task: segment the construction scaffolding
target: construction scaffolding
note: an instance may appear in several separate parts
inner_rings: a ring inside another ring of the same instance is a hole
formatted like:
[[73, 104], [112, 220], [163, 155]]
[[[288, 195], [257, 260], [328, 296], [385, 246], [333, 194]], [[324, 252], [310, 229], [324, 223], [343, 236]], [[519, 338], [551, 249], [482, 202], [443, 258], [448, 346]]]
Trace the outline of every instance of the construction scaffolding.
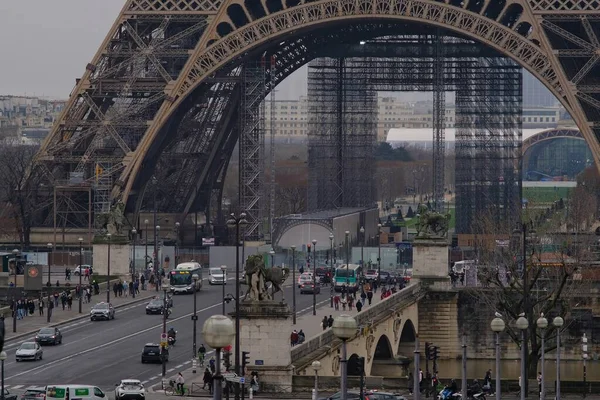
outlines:
[[321, 58], [310, 63], [308, 75], [308, 153], [309, 174], [308, 211], [314, 211], [347, 207], [359, 207], [372, 206], [374, 199], [374, 150], [376, 142], [377, 112], [377, 93], [369, 88], [370, 67], [364, 59], [342, 58]]
[[433, 191], [434, 209], [439, 212], [443, 211], [444, 205], [445, 171], [445, 127], [446, 123], [445, 112], [445, 105], [446, 89], [444, 85], [443, 38], [440, 34], [440, 30], [438, 27], [434, 40], [433, 77], [433, 175]]
[[265, 104], [264, 100], [266, 96], [266, 63], [263, 59], [257, 62], [249, 62], [244, 64], [242, 68], [240, 117], [239, 156], [240, 167], [239, 178], [239, 191], [240, 209], [245, 212], [248, 224], [244, 232], [244, 240], [262, 240], [264, 235], [265, 193], [264, 175], [265, 167]]
[[456, 92], [456, 233], [483, 233], [491, 228], [487, 224], [493, 224], [494, 231], [511, 232], [519, 218], [521, 182], [520, 165], [520, 146], [522, 138], [522, 79], [521, 68], [511, 60], [501, 57], [477, 59], [477, 65], [466, 66], [460, 70], [460, 79]]

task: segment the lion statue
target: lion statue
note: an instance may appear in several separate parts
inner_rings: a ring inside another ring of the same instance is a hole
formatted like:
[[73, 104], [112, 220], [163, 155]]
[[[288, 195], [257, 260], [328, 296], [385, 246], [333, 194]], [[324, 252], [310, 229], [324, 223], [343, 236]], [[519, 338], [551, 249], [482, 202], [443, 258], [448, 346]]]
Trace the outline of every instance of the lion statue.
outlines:
[[[262, 255], [252, 255], [247, 258], [245, 269], [245, 277], [248, 290], [243, 300], [246, 301], [260, 301], [273, 300], [276, 293], [282, 290], [281, 286], [289, 275], [289, 268], [275, 267], [267, 269]], [[271, 290], [270, 292], [267, 283], [271, 283]]]

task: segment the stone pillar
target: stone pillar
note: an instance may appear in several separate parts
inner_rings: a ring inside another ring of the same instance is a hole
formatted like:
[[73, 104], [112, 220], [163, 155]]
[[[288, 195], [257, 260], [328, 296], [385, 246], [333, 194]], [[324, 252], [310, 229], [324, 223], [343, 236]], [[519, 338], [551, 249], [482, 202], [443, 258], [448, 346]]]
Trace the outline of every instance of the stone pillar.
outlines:
[[449, 268], [449, 247], [447, 238], [416, 238], [413, 243], [413, 271], [412, 280], [429, 286], [436, 289], [446, 289], [450, 288]]
[[[246, 369], [246, 375], [248, 382], [253, 371], [257, 371], [261, 390], [267, 392], [292, 392], [292, 379], [293, 369], [291, 365], [291, 350], [290, 337], [292, 330], [291, 313], [287, 304], [275, 301], [251, 301], [247, 302], [241, 301], [240, 306], [240, 351], [249, 352], [249, 363]], [[230, 313], [231, 318], [235, 318], [235, 313]]]
[[[131, 276], [130, 266], [131, 244], [125, 244], [111, 243], [111, 275], [116, 276]], [[93, 243], [93, 265], [94, 273], [101, 275], [106, 275], [108, 267], [108, 244], [102, 243]]]

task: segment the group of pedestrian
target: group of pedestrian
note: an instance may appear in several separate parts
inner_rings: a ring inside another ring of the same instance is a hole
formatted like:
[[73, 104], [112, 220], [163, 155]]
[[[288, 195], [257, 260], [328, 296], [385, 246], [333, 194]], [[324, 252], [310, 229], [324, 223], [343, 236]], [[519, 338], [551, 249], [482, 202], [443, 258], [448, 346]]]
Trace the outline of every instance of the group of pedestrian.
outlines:
[[325, 316], [323, 318], [321, 322], [322, 329], [325, 330], [328, 328], [331, 328], [333, 325], [334, 319], [331, 314], [329, 317]]
[[12, 301], [10, 307], [11, 310], [18, 320], [22, 319], [29, 315], [29, 316], [33, 316], [35, 312], [36, 306], [35, 302], [33, 298], [25, 298], [21, 299]]
[[292, 331], [290, 339], [291, 339], [291, 346], [295, 346], [301, 344], [305, 341], [305, 334], [302, 329], [300, 331], [294, 330]]
[[129, 295], [140, 294], [140, 285], [143, 279], [144, 283], [145, 281], [143, 274], [138, 280], [137, 276], [134, 281], [127, 282], [126, 280], [121, 280], [121, 279], [113, 284], [112, 289], [115, 297], [126, 297], [126, 299]]

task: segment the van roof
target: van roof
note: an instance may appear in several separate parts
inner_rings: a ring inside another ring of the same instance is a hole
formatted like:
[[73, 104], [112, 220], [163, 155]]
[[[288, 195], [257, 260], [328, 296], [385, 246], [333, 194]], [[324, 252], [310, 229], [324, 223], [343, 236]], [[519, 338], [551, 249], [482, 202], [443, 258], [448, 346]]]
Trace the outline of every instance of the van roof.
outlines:
[[55, 387], [74, 388], [85, 388], [96, 387], [95, 385], [91, 385], [75, 384], [50, 384], [45, 386], [46, 390], [49, 387]]

